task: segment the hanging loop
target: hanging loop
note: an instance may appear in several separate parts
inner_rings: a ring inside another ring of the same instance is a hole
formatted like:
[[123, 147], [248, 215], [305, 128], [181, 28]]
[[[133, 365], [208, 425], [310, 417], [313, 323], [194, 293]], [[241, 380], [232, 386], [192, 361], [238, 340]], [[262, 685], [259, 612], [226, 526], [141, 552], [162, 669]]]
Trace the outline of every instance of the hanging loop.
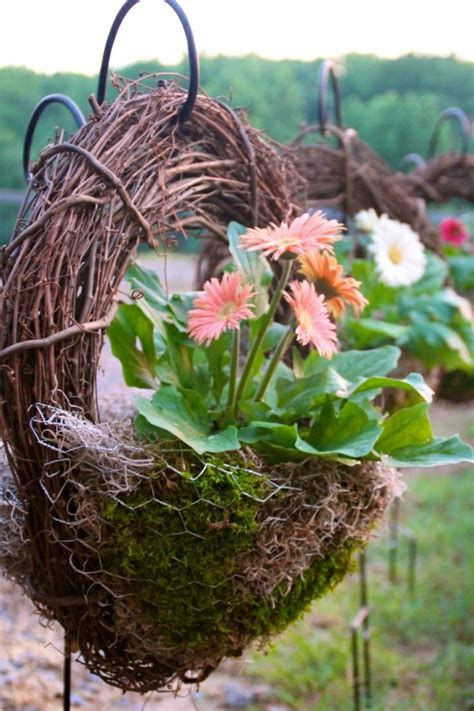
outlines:
[[461, 143], [461, 148], [460, 153], [464, 156], [468, 154], [470, 131], [470, 122], [464, 111], [457, 107], [449, 107], [442, 111], [437, 118], [433, 132], [430, 139], [428, 151], [428, 159], [433, 158], [436, 152], [441, 128], [443, 124], [449, 120], [453, 121], [458, 126]]
[[36, 127], [40, 117], [47, 106], [54, 103], [58, 103], [64, 105], [69, 110], [75, 121], [79, 129], [86, 123], [84, 116], [78, 106], [71, 98], [66, 95], [60, 94], [52, 94], [44, 97], [36, 106], [29, 121], [26, 131], [23, 148], [23, 171], [26, 183], [28, 184], [31, 178], [31, 173], [29, 169], [31, 148]]
[[399, 167], [401, 170], [404, 166], [408, 167], [412, 166], [414, 170], [419, 169], [424, 169], [426, 166], [426, 162], [424, 158], [420, 154], [416, 153], [409, 153], [400, 160]]
[[[189, 118], [195, 103], [197, 95], [199, 83], [199, 62], [194, 38], [190, 24], [186, 15], [176, 0], [164, 0], [177, 14], [186, 35], [190, 73], [190, 78], [187, 98], [178, 115], [178, 122], [183, 123]], [[100, 106], [105, 98], [106, 87], [110, 58], [115, 39], [122, 22], [132, 7], [137, 4], [140, 0], [127, 0], [121, 8], [116, 16], [109, 33], [104, 50], [99, 75], [97, 94], [97, 101]]]
[[334, 70], [334, 62], [331, 60], [325, 60], [321, 65], [319, 73], [318, 86], [318, 113], [319, 129], [322, 136], [326, 132], [329, 121], [329, 114], [327, 102], [328, 84], [330, 78], [333, 91], [335, 122], [337, 127], [343, 128], [341, 104], [341, 98], [339, 86], [339, 82]]

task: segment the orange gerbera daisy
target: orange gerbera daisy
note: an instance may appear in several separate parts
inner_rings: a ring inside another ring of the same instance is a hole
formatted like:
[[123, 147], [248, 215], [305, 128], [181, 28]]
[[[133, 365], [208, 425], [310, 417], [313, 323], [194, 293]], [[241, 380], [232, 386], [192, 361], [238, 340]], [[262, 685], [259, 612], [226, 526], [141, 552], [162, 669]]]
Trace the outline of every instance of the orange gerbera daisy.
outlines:
[[337, 318], [345, 311], [345, 302], [351, 305], [357, 316], [368, 303], [359, 290], [360, 282], [351, 277], [343, 277], [343, 268], [332, 255], [326, 252], [314, 252], [300, 257], [301, 273], [314, 284], [316, 292], [325, 296], [327, 308], [333, 317]]
[[262, 250], [263, 256], [277, 260], [285, 253], [296, 255], [302, 255], [315, 250], [324, 249], [331, 251], [333, 243], [340, 239], [340, 233], [345, 227], [335, 220], [328, 220], [320, 210], [312, 214], [306, 213], [296, 218], [288, 224], [284, 221], [278, 226], [272, 223], [268, 228], [254, 228], [247, 231], [241, 238], [241, 244], [246, 251]]
[[292, 294], [284, 293], [285, 298], [293, 309], [298, 325], [296, 329], [297, 340], [303, 345], [312, 344], [323, 357], [330, 359], [337, 350], [337, 342], [336, 328], [330, 318], [325, 303], [324, 295], [317, 295], [313, 284], [306, 281], [294, 281], [289, 284]]
[[249, 303], [252, 291], [251, 285], [242, 285], [242, 275], [238, 272], [224, 274], [221, 281], [216, 278], [212, 278], [204, 284], [204, 294], [195, 299], [193, 304], [196, 308], [189, 311], [188, 318], [188, 331], [190, 336], [200, 344], [206, 341], [208, 346], [212, 340], [219, 338], [224, 331], [230, 329], [238, 329], [241, 321], [252, 317], [253, 304]]

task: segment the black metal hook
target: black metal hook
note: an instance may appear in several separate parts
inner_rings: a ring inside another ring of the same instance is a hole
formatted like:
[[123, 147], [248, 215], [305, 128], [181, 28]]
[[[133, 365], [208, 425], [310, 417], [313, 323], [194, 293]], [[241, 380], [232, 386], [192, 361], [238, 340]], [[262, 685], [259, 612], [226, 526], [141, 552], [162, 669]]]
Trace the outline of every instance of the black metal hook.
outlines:
[[470, 128], [470, 122], [464, 111], [457, 107], [450, 107], [443, 110], [438, 116], [430, 139], [428, 151], [428, 159], [433, 158], [437, 148], [440, 131], [442, 124], [449, 120], [453, 120], [458, 126], [460, 132], [461, 144], [461, 149], [460, 154], [467, 155], [469, 146]]
[[[176, 0], [164, 0], [177, 14], [186, 35], [190, 73], [190, 79], [187, 99], [180, 110], [178, 117], [178, 122], [183, 123], [189, 118], [195, 103], [198, 91], [199, 83], [199, 62], [195, 42], [190, 24], [186, 15]], [[133, 6], [137, 4], [140, 0], [127, 0], [119, 11], [113, 23], [108, 36], [104, 50], [99, 76], [97, 94], [97, 101], [99, 105], [103, 103], [105, 96], [108, 71], [111, 53], [116, 36], [123, 20]]]
[[416, 153], [411, 153], [406, 155], [400, 160], [399, 165], [400, 170], [404, 165], [409, 166], [411, 165], [414, 166], [414, 169], [421, 169], [426, 167], [426, 162], [424, 158], [420, 154]]
[[86, 122], [84, 116], [78, 106], [71, 98], [66, 95], [60, 94], [52, 94], [44, 97], [36, 106], [32, 114], [27, 127], [24, 141], [23, 152], [23, 171], [26, 183], [29, 183], [31, 176], [29, 168], [30, 154], [32, 143], [36, 126], [40, 117], [47, 106], [54, 103], [58, 103], [64, 105], [70, 112], [76, 122], [78, 128], [82, 127]]
[[331, 79], [334, 101], [334, 109], [336, 124], [339, 128], [343, 128], [341, 104], [341, 98], [338, 79], [334, 70], [334, 62], [331, 60], [325, 60], [321, 65], [318, 80], [318, 116], [320, 131], [322, 135], [325, 133], [329, 120], [329, 113], [327, 103], [328, 80]]

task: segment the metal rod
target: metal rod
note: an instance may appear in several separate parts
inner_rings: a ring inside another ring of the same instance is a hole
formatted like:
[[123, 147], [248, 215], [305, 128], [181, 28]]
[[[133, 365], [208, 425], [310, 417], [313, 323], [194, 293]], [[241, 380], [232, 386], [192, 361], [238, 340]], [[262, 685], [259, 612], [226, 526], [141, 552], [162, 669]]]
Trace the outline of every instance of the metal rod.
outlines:
[[417, 153], [409, 153], [402, 158], [399, 164], [399, 170], [406, 166], [408, 168], [412, 167], [415, 169], [424, 169], [426, 166], [426, 161], [422, 156]]
[[369, 615], [369, 607], [361, 607], [351, 624], [351, 643], [352, 661], [353, 683], [353, 695], [354, 711], [361, 711], [363, 698], [362, 693], [363, 688], [366, 690], [364, 696], [366, 705], [370, 703], [367, 697], [366, 676], [365, 669], [363, 683], [361, 683], [361, 678], [359, 658], [359, 645], [358, 638], [360, 630], [363, 630]]
[[451, 119], [458, 126], [461, 144], [460, 149], [458, 152], [465, 156], [468, 153], [471, 128], [469, 119], [463, 110], [457, 107], [450, 107], [443, 110], [438, 116], [430, 139], [428, 151], [428, 159], [433, 158], [436, 152], [441, 128], [444, 123]]
[[352, 660], [353, 682], [353, 697], [354, 711], [361, 711], [360, 686], [359, 658], [358, 651], [358, 630], [352, 626], [351, 631], [351, 642]]
[[395, 497], [390, 513], [389, 534], [389, 545], [388, 568], [388, 578], [391, 583], [396, 584], [397, 580], [397, 561], [399, 541], [399, 530], [400, 508], [400, 497]]
[[408, 580], [408, 591], [412, 599], [415, 599], [416, 595], [416, 572], [417, 550], [417, 544], [416, 537], [413, 537], [408, 540], [409, 550]]
[[71, 644], [67, 633], [65, 633], [64, 642], [64, 658], [63, 681], [63, 711], [70, 711], [71, 701]]
[[408, 551], [407, 583], [407, 590], [409, 595], [412, 600], [416, 597], [416, 574], [417, 552], [417, 538], [414, 532], [410, 528], [402, 527], [399, 532], [407, 539]]
[[23, 171], [26, 183], [28, 184], [31, 178], [31, 174], [29, 168], [31, 148], [35, 130], [40, 117], [48, 105], [55, 103], [63, 104], [70, 112], [76, 123], [78, 128], [84, 125], [86, 121], [80, 109], [74, 101], [66, 95], [60, 94], [51, 94], [42, 98], [35, 108], [30, 118], [26, 131], [23, 149]]
[[334, 103], [335, 123], [339, 128], [343, 128], [341, 104], [341, 98], [338, 80], [334, 70], [334, 63], [330, 60], [326, 60], [321, 65], [319, 73], [318, 94], [318, 117], [321, 135], [325, 133], [327, 125], [329, 122], [329, 113], [327, 105], [328, 81], [330, 78], [334, 99]]
[[140, 0], [127, 0], [120, 9], [117, 14], [110, 29], [103, 52], [101, 65], [99, 73], [97, 96], [97, 101], [99, 105], [103, 103], [105, 96], [106, 87], [110, 58], [115, 39], [122, 22], [132, 7], [137, 4]]
[[360, 584], [360, 600], [361, 608], [366, 609], [367, 613], [363, 616], [362, 623], [362, 637], [363, 659], [363, 673], [364, 689], [366, 706], [370, 709], [372, 701], [371, 666], [370, 651], [370, 619], [368, 593], [368, 586], [367, 573], [366, 556], [364, 551], [361, 551], [359, 558]]
[[[185, 102], [179, 112], [177, 119], [178, 123], [183, 123], [189, 118], [195, 103], [198, 91], [199, 83], [199, 60], [192, 30], [188, 18], [176, 0], [164, 0], [177, 14], [186, 35], [190, 72], [188, 94]], [[100, 106], [105, 98], [107, 80], [110, 58], [115, 39], [119, 29], [124, 19], [132, 7], [137, 4], [140, 0], [127, 0], [116, 15], [108, 35], [103, 53], [99, 76], [97, 92], [97, 102]]]

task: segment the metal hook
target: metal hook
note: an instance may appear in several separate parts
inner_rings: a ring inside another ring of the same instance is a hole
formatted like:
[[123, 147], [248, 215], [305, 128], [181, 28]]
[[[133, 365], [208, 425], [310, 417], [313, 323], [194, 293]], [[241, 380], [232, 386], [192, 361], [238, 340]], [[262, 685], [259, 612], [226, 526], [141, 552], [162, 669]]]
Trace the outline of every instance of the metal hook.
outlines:
[[334, 62], [331, 60], [325, 60], [321, 65], [319, 73], [318, 84], [318, 116], [320, 132], [323, 136], [329, 122], [329, 113], [327, 103], [328, 80], [331, 79], [334, 101], [334, 109], [336, 124], [339, 128], [343, 128], [341, 105], [341, 98], [338, 79], [334, 70]]
[[441, 127], [443, 123], [450, 119], [454, 120], [457, 124], [460, 131], [461, 145], [461, 149], [460, 153], [464, 156], [468, 154], [470, 131], [470, 122], [464, 111], [457, 107], [449, 107], [442, 111], [437, 118], [429, 144], [428, 153], [428, 158], [430, 159], [434, 157], [438, 142]]
[[70, 112], [76, 122], [78, 128], [81, 128], [86, 122], [84, 116], [78, 106], [71, 98], [66, 95], [60, 94], [52, 94], [44, 97], [36, 106], [32, 114], [27, 127], [24, 141], [23, 152], [23, 171], [26, 183], [28, 184], [31, 178], [31, 174], [29, 169], [30, 153], [33, 139], [36, 126], [40, 117], [47, 106], [54, 103], [58, 103], [64, 105]]
[[408, 166], [412, 165], [416, 169], [422, 169], [426, 167], [426, 162], [424, 158], [420, 154], [416, 153], [411, 153], [406, 155], [400, 160], [399, 165], [400, 170], [404, 165]]
[[[195, 103], [198, 91], [199, 81], [199, 62], [195, 43], [191, 27], [186, 15], [176, 0], [164, 0], [177, 14], [186, 35], [190, 73], [190, 80], [187, 98], [178, 115], [178, 122], [183, 123], [189, 118]], [[127, 0], [117, 14], [110, 30], [106, 43], [103, 54], [98, 83], [97, 96], [97, 101], [99, 105], [103, 103], [105, 96], [108, 71], [111, 53], [116, 36], [123, 20], [133, 6], [137, 4], [140, 0]]]

